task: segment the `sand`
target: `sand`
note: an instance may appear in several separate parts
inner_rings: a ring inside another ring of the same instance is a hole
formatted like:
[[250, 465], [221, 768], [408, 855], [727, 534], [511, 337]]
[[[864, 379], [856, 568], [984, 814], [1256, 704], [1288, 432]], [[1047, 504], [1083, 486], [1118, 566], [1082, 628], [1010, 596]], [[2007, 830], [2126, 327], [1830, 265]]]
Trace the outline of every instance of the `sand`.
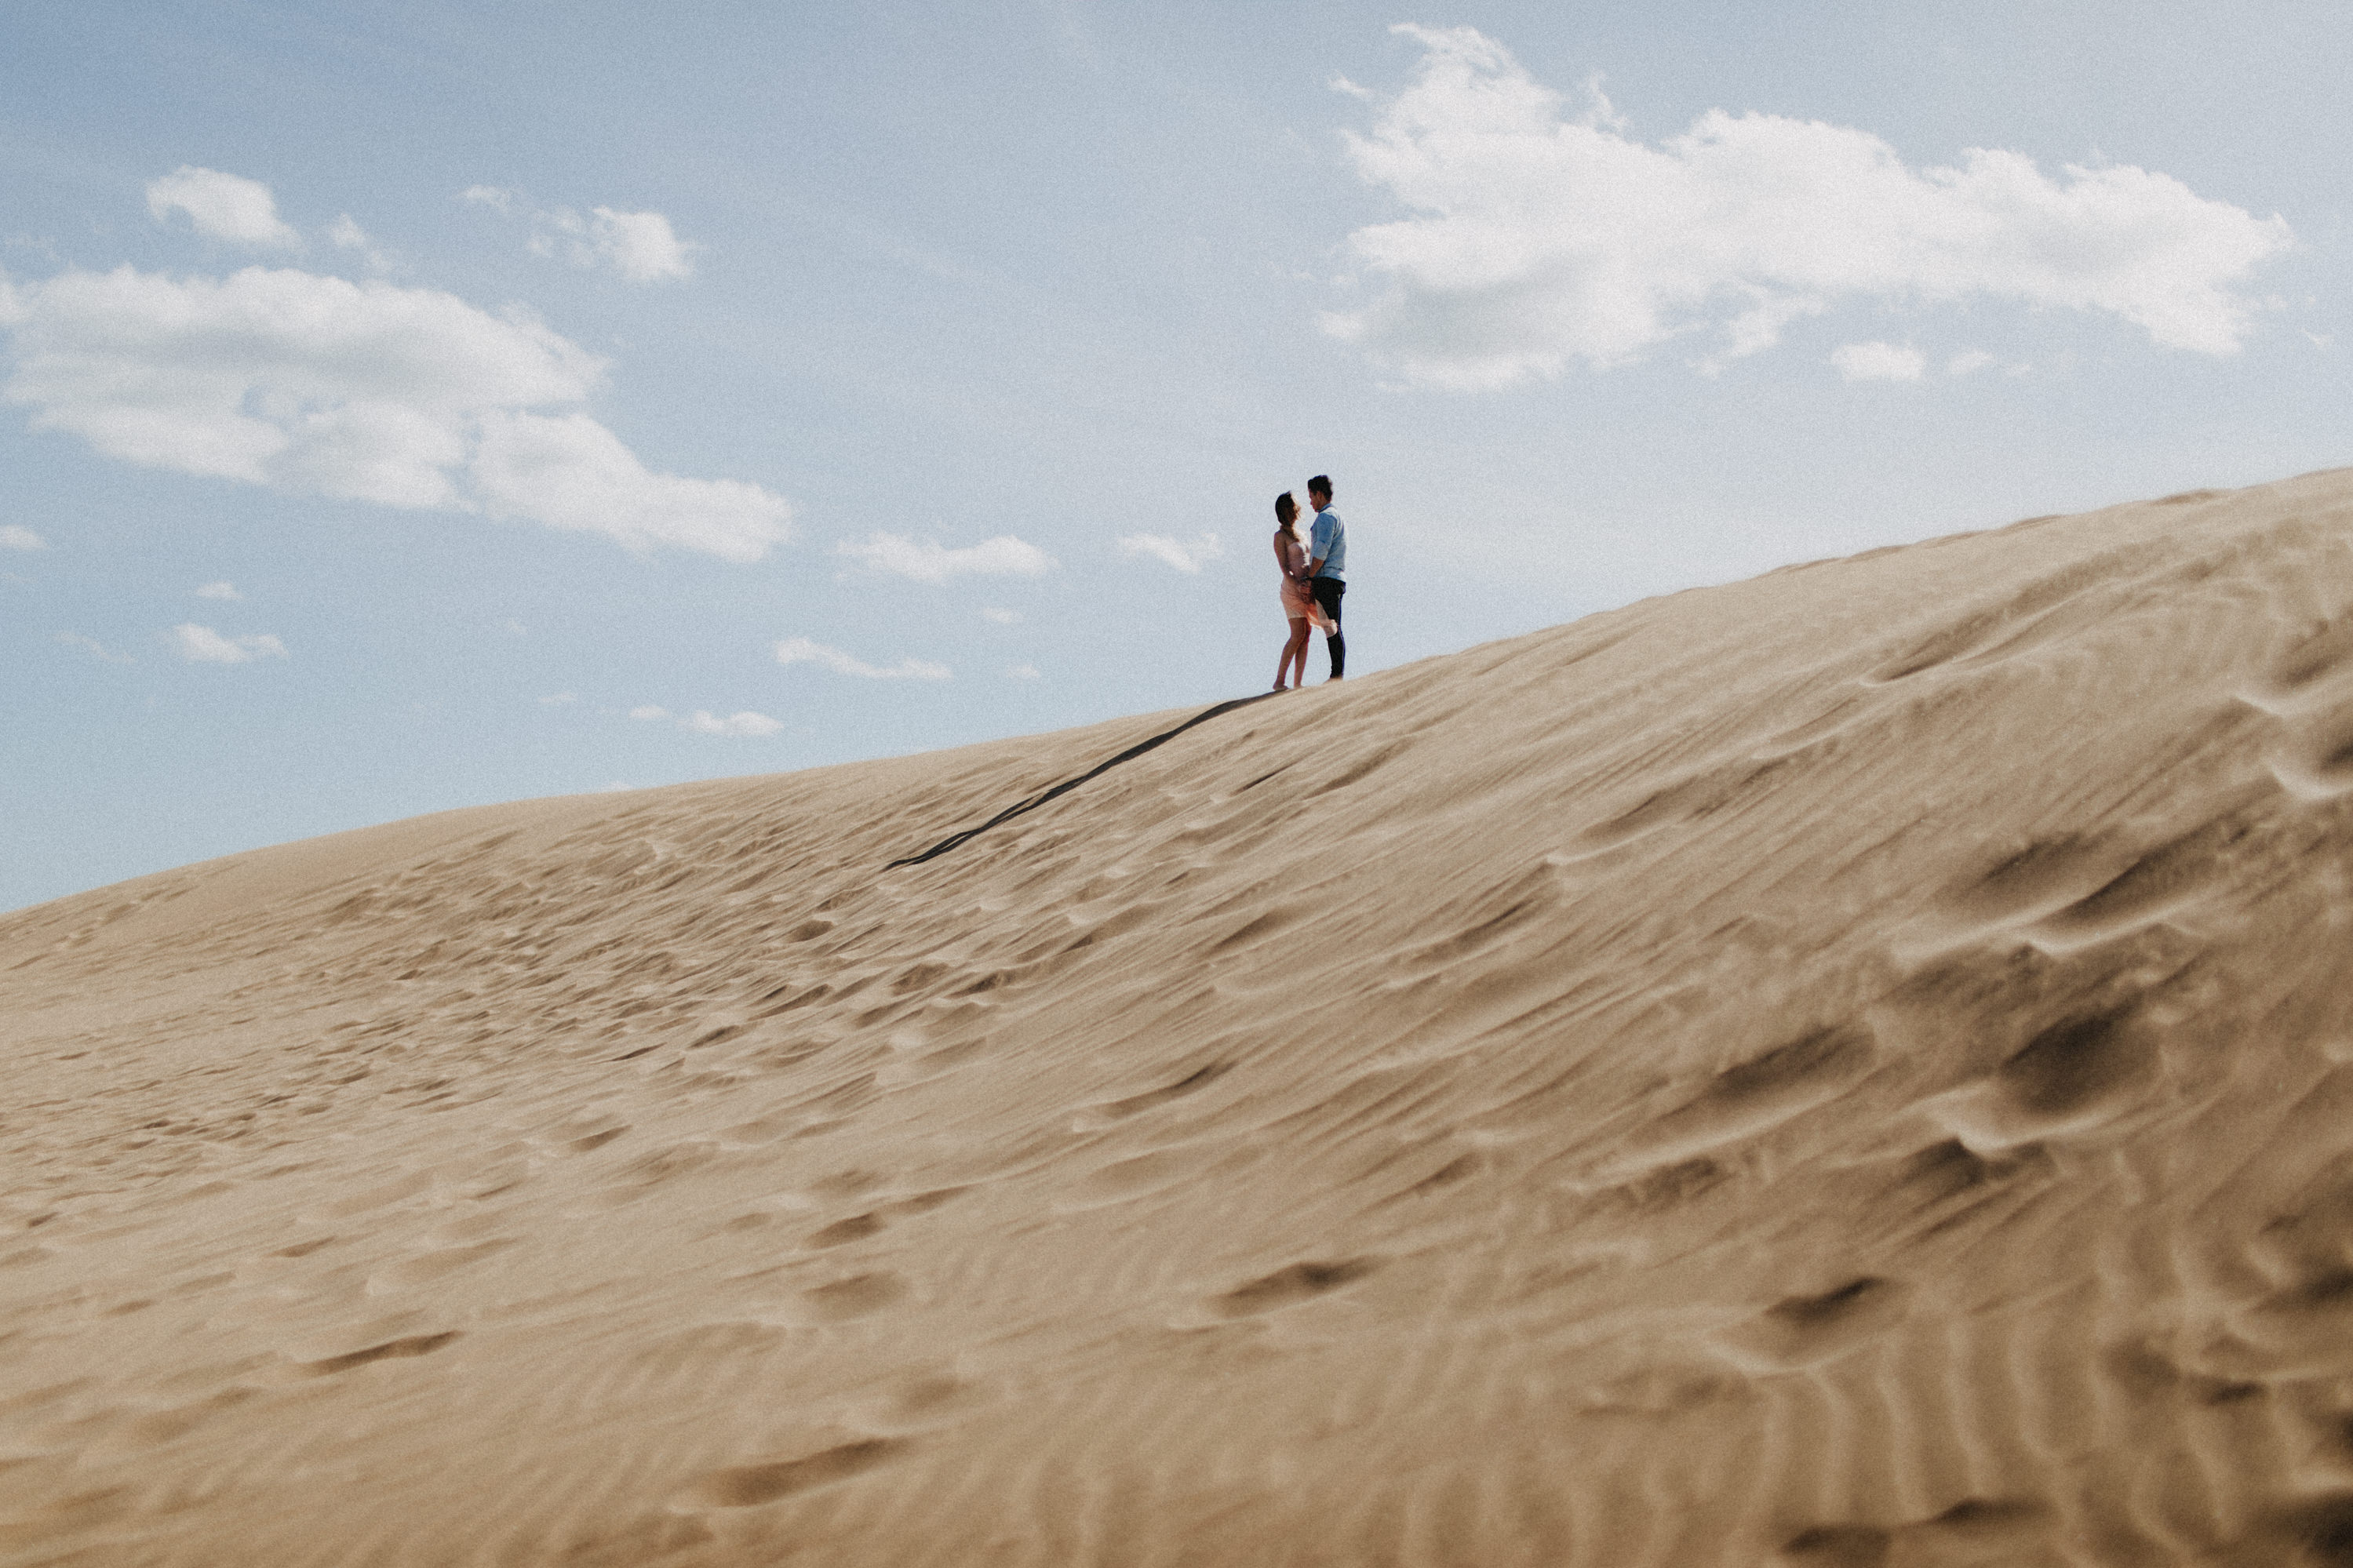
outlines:
[[1187, 710], [880, 763], [459, 812], [217, 860], [0, 917], [0, 1560], [14, 1564], [1811, 1564], [2353, 1563], [2353, 470], [2015, 525], [1648, 601], [1564, 627], [1225, 711], [921, 864], [884, 868], [1193, 717]]

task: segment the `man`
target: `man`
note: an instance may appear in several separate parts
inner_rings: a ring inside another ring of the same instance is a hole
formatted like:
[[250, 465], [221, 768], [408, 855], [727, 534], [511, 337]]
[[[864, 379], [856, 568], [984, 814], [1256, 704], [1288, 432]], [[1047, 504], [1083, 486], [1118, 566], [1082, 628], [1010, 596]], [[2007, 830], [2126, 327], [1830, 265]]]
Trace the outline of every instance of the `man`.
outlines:
[[1326, 475], [1317, 475], [1307, 483], [1308, 497], [1315, 511], [1307, 551], [1311, 558], [1307, 570], [1311, 593], [1332, 624], [1327, 638], [1331, 680], [1340, 680], [1344, 676], [1345, 649], [1340, 624], [1343, 596], [1345, 591], [1345, 572], [1346, 551], [1345, 523], [1331, 509], [1332, 482]]

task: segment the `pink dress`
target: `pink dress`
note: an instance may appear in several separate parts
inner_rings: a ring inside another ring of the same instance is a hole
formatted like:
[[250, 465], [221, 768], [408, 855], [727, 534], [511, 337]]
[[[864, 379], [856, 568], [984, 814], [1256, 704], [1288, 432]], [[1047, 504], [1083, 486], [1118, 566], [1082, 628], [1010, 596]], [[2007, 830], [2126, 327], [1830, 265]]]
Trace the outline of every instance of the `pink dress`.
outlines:
[[1273, 545], [1282, 576], [1280, 598], [1286, 618], [1309, 620], [1320, 629], [1330, 630], [1326, 618], [1304, 583], [1297, 580], [1294, 574], [1304, 569], [1307, 559], [1303, 545], [1290, 530], [1279, 528], [1274, 534]]

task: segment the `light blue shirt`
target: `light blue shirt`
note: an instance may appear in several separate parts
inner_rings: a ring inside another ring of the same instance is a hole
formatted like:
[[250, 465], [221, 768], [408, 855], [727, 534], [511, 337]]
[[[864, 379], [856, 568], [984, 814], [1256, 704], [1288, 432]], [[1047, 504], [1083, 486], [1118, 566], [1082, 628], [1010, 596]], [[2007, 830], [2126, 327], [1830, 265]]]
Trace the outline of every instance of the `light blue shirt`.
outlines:
[[1345, 527], [1340, 517], [1328, 508], [1316, 512], [1312, 528], [1309, 552], [1311, 560], [1321, 559], [1324, 563], [1315, 575], [1344, 580], [1346, 552]]

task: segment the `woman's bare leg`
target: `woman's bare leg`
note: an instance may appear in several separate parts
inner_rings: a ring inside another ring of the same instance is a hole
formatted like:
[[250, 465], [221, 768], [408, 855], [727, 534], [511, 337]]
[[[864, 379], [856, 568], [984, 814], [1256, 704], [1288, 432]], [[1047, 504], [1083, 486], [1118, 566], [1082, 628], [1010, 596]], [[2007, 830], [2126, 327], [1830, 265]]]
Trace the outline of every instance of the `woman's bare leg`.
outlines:
[[1290, 636], [1278, 665], [1275, 690], [1284, 689], [1286, 673], [1296, 664], [1296, 673], [1292, 684], [1303, 685], [1305, 664], [1309, 641], [1309, 624], [1304, 618], [1293, 617], [1290, 620]]

